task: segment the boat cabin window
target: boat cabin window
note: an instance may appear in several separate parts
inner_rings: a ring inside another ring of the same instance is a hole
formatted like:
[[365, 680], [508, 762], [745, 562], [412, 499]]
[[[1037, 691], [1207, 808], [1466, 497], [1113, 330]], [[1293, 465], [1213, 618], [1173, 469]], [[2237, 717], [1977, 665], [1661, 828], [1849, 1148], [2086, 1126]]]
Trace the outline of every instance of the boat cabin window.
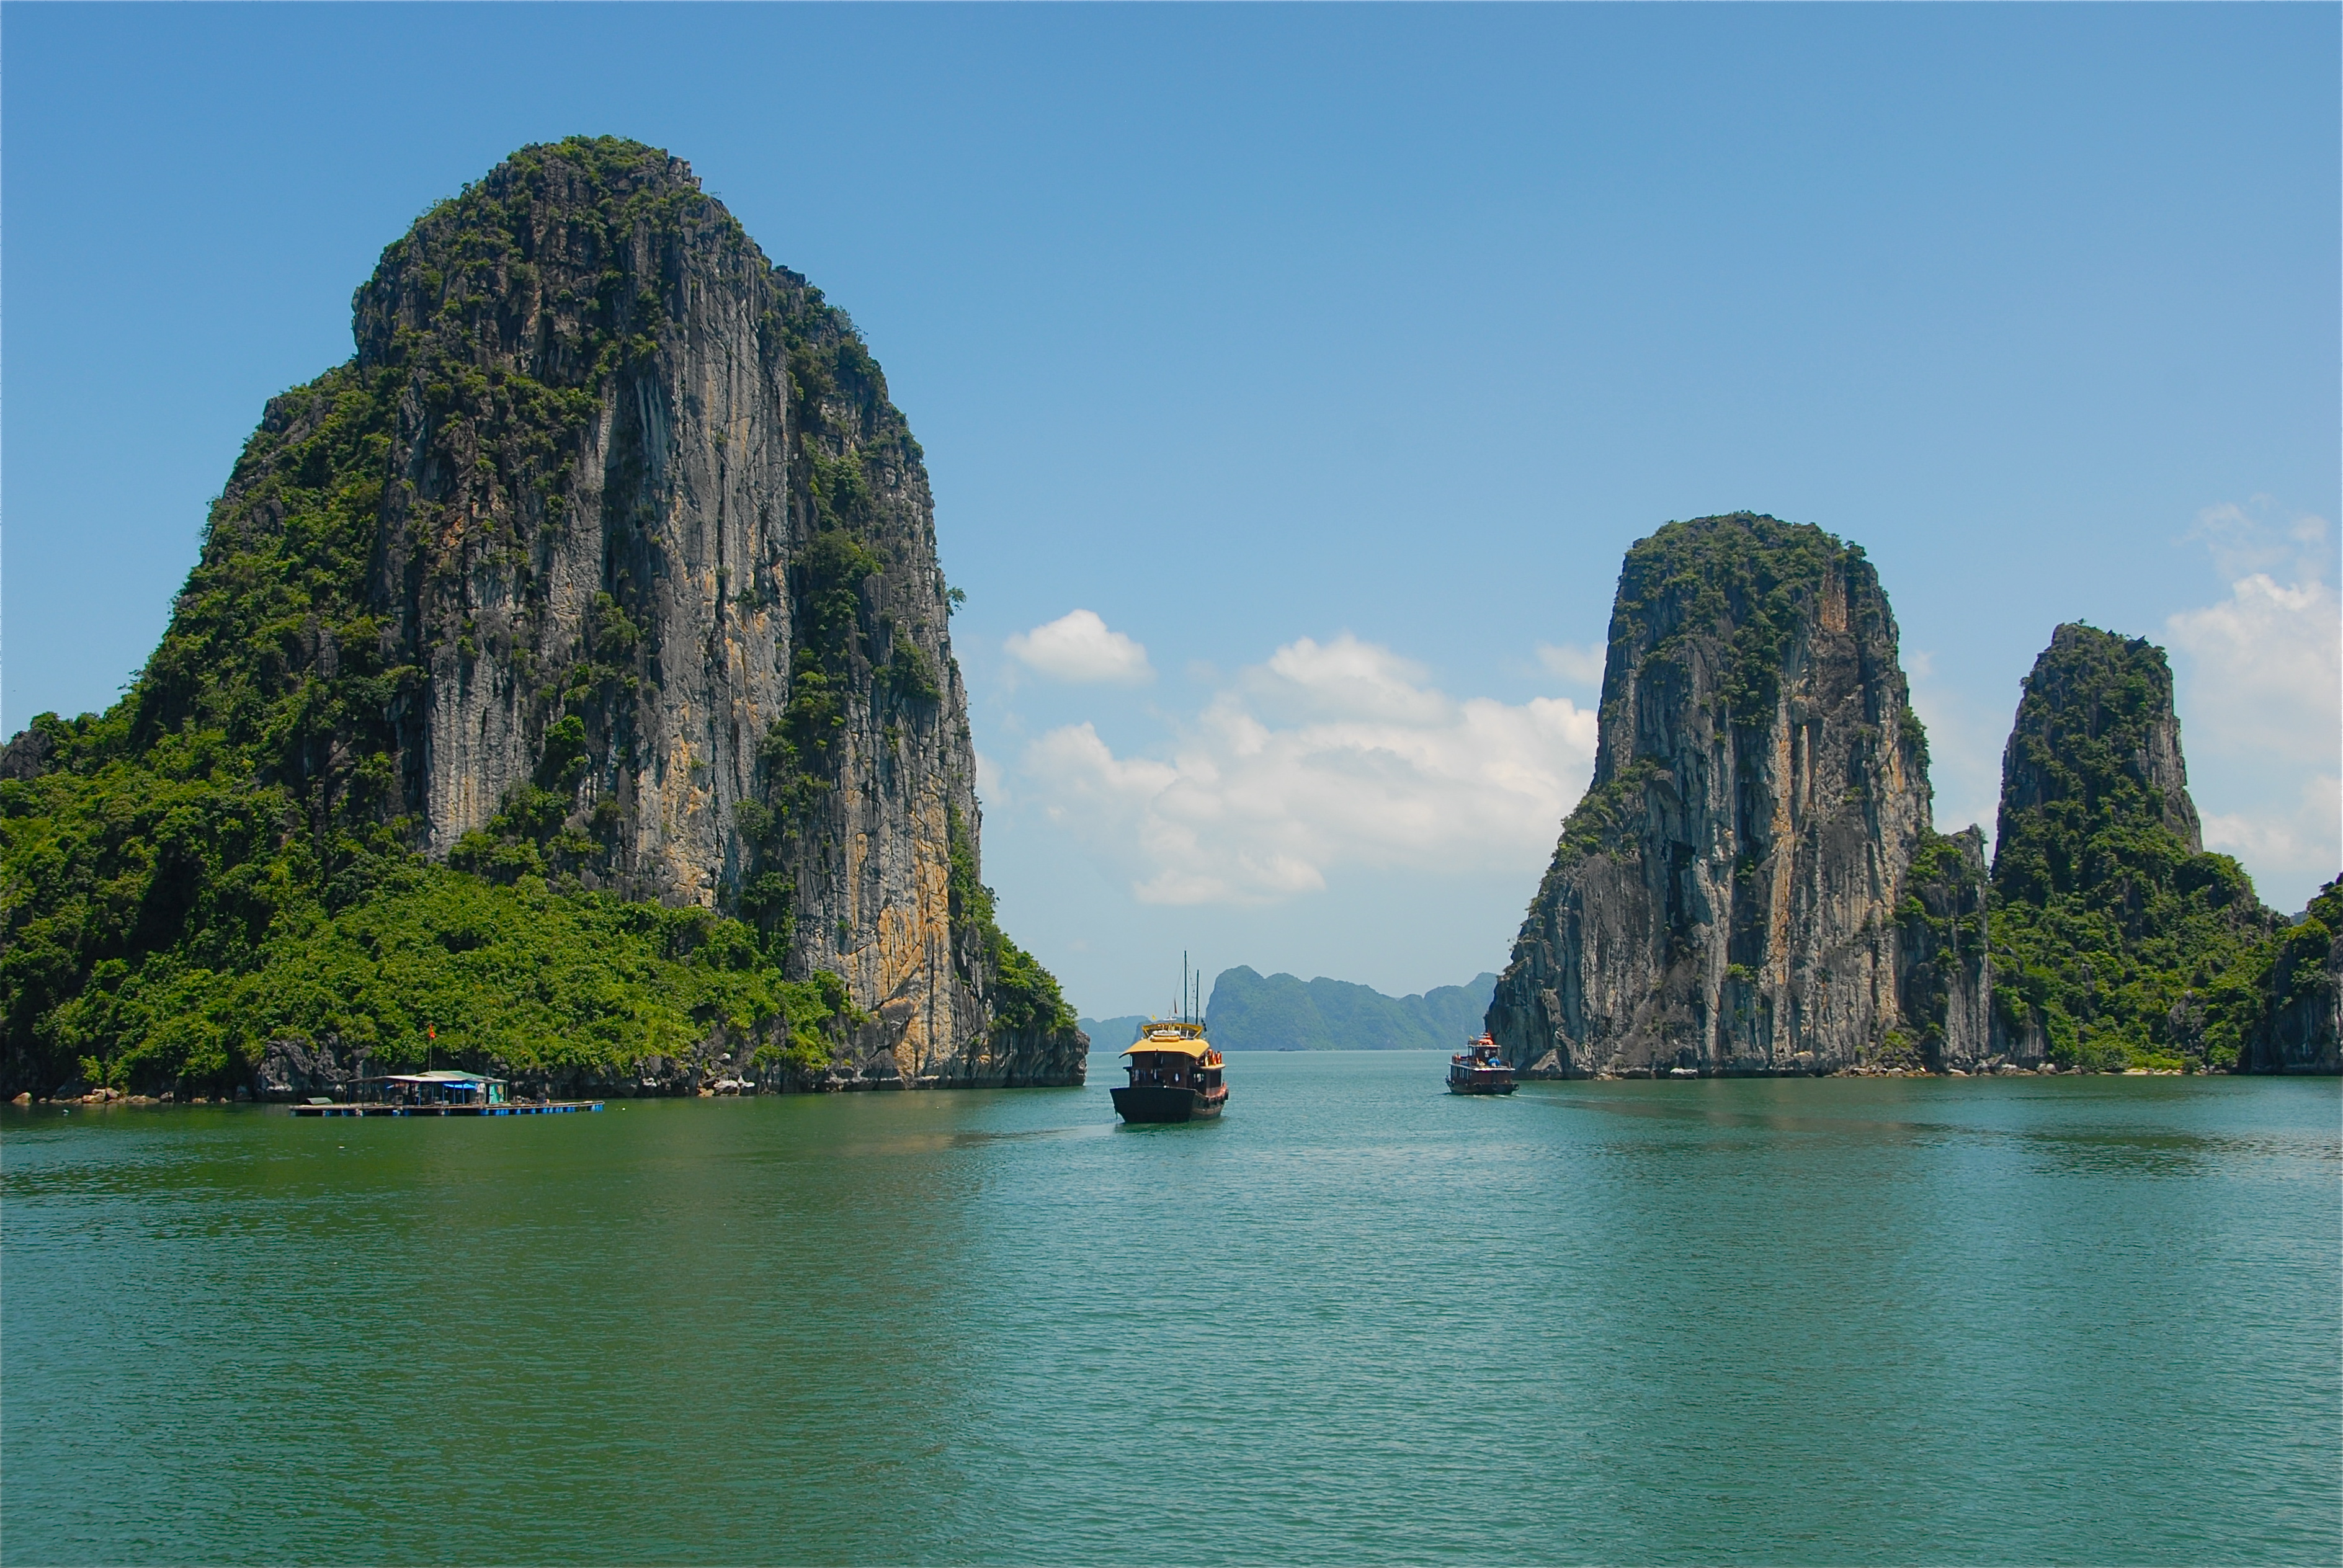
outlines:
[[1207, 1091], [1221, 1087], [1222, 1069], [1217, 1064], [1208, 1065], [1194, 1056], [1180, 1052], [1138, 1050], [1131, 1053], [1129, 1067], [1130, 1082], [1134, 1086], [1160, 1086]]

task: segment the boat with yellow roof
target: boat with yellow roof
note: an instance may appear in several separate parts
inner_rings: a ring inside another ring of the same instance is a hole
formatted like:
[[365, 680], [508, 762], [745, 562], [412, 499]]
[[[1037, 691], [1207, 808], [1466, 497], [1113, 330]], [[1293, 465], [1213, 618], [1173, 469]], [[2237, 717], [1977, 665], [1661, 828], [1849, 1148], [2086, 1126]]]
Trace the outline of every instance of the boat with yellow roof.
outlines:
[[1130, 1058], [1128, 1084], [1111, 1089], [1116, 1111], [1128, 1122], [1182, 1122], [1220, 1115], [1229, 1092], [1222, 1080], [1222, 1057], [1204, 1037], [1204, 1025], [1192, 1020], [1181, 1020], [1151, 1024], [1122, 1054]]
[[1182, 999], [1176, 1017], [1151, 1021], [1121, 1054], [1129, 1059], [1129, 1083], [1111, 1090], [1115, 1108], [1124, 1121], [1135, 1123], [1172, 1123], [1218, 1117], [1228, 1098], [1222, 1055], [1208, 1040], [1202, 1018], [1201, 975], [1192, 992], [1183, 954]]

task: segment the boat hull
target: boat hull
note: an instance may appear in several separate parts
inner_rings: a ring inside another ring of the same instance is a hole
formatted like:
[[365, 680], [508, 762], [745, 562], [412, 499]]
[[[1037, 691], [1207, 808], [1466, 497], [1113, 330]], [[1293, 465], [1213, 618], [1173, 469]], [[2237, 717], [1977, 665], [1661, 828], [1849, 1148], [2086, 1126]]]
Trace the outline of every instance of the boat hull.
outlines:
[[1207, 1092], [1182, 1086], [1145, 1084], [1115, 1087], [1111, 1091], [1117, 1111], [1124, 1121], [1138, 1123], [1175, 1123], [1212, 1118], [1220, 1114], [1228, 1096], [1225, 1086]]
[[1466, 1095], [1503, 1095], [1513, 1093], [1517, 1086], [1515, 1082], [1509, 1081], [1498, 1082], [1452, 1081], [1447, 1086], [1450, 1092]]

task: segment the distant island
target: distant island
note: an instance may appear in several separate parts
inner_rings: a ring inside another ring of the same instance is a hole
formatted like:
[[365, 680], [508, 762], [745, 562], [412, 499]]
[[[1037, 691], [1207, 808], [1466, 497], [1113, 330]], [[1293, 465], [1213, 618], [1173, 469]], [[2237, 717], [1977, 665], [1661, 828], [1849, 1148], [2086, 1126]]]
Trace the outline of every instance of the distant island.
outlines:
[[[1425, 993], [1392, 997], [1362, 984], [1322, 978], [1304, 981], [1287, 972], [1264, 977], [1248, 966], [1224, 970], [1214, 981], [1207, 1005], [1208, 1033], [1222, 1050], [1453, 1050], [1459, 1041], [1479, 1033], [1498, 977], [1485, 971], [1462, 986], [1438, 987]], [[1149, 1019], [1145, 1014], [1081, 1021], [1079, 1025], [1099, 1049], [1120, 1050]]]
[[2080, 624], [2061, 625], [2030, 672], [2005, 753], [1995, 856], [1988, 867], [1982, 829], [1935, 832], [1927, 733], [1910, 705], [1887, 595], [1862, 548], [1815, 528], [1747, 512], [1669, 523], [1627, 550], [1609, 628], [1594, 777], [1568, 819], [1496, 989], [1489, 1027], [1518, 1070], [1544, 1077], [2045, 1070], [2337, 1072], [2343, 1050], [2343, 880], [2329, 881], [2295, 920], [2264, 908], [2237, 860], [2207, 849], [2187, 781], [2168, 662], [2154, 644]]

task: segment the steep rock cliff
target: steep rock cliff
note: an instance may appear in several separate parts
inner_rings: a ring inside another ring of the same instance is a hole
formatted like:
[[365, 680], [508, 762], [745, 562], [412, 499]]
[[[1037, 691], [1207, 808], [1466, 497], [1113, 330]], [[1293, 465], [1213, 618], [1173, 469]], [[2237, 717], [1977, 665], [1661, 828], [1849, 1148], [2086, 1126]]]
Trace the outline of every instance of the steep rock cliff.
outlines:
[[[853, 325], [801, 276], [773, 266], [680, 161], [630, 141], [576, 138], [519, 152], [393, 243], [354, 300], [355, 359], [272, 402], [212, 513], [203, 553], [122, 722], [53, 726], [85, 776], [217, 742], [256, 788], [248, 849], [206, 850], [166, 914], [85, 953], [53, 956], [12, 1000], [19, 1049], [55, 1051], [71, 1030], [24, 1020], [80, 988], [61, 968], [177, 948], [170, 972], [201, 965], [206, 891], [255, 855], [301, 854], [287, 876], [332, 911], [372, 897], [401, 851], [522, 891], [613, 895], [739, 919], [789, 977], [843, 977], [837, 1012], [759, 1069], [779, 1081], [1079, 1082], [1085, 1046], [1051, 978], [999, 931], [981, 880], [974, 761], [922, 456]], [[703, 945], [689, 923], [653, 934], [664, 958], [687, 960]], [[710, 1003], [710, 1040], [763, 1028], [763, 1003], [727, 1023]], [[288, 905], [277, 899], [246, 920], [259, 932]], [[62, 797], [20, 798], [28, 817]], [[722, 1058], [748, 1070], [747, 1041]]]
[[2334, 1073], [2343, 1070], [2343, 877], [2323, 886], [2301, 917], [2274, 940], [2258, 990], [2257, 1007], [2237, 1064], [2241, 1071]]
[[1934, 849], [1925, 733], [1909, 709], [1888, 601], [1863, 553], [1815, 528], [1739, 514], [1670, 524], [1627, 552], [1611, 619], [1594, 782], [1567, 821], [1487, 1014], [1488, 1027], [1518, 1068], [1567, 1076], [1687, 1068], [1714, 1072], [1823, 1071], [1870, 1064], [1957, 1065], [1979, 1059], [1986, 1038], [1981, 855], [1974, 839], [1955, 840], [1914, 879], [1915, 856]]
[[2016, 1059], [2084, 1067], [2237, 1065], [2258, 1022], [2268, 945], [2284, 921], [2260, 905], [2247, 873], [2228, 856], [2204, 852], [2198, 815], [2189, 796], [2170, 670], [2162, 649], [2147, 642], [2076, 624], [2060, 626], [2027, 676], [2005, 754], [1993, 879], [1994, 1049]]
[[1899, 1010], [1926, 1065], [1936, 1070], [1972, 1065], [2009, 1053], [1996, 1047], [1990, 1030], [1991, 974], [1988, 952], [1988, 872], [1982, 829], [1975, 825], [1953, 836], [1926, 835], [1908, 869], [1896, 914]]

